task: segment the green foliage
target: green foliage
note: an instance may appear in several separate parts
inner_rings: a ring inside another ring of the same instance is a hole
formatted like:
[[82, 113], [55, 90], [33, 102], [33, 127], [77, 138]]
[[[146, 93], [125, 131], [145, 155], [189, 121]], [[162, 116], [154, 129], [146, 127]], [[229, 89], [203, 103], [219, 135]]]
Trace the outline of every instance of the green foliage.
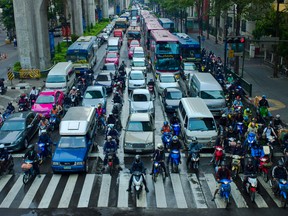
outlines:
[[22, 67], [21, 66], [20, 62], [18, 61], [19, 62], [15, 62], [13, 67], [13, 71], [18, 72], [19, 72]]
[[[0, 19], [0, 20], [3, 24], [7, 31], [10, 32], [14, 30], [15, 28], [14, 12], [13, 7], [13, 0], [0, 0], [0, 8], [4, 9], [3, 10], [2, 15]], [[10, 36], [12, 36], [11, 34]]]
[[79, 36], [75, 34], [71, 34], [71, 40], [73, 44], [79, 37]]
[[98, 23], [92, 28], [91, 28], [89, 32], [85, 32], [84, 35], [85, 36], [93, 35], [94, 36], [98, 35], [107, 25], [108, 23], [109, 25], [109, 20], [105, 21], [102, 21]]
[[61, 53], [62, 50], [61, 47], [60, 43], [58, 41], [57, 48], [57, 53]]

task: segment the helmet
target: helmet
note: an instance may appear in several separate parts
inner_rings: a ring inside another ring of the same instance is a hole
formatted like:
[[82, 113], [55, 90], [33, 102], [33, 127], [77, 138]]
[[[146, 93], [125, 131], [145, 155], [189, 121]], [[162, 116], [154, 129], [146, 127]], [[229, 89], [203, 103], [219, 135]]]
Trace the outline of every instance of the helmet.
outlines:
[[151, 77], [150, 82], [153, 82], [153, 79]]
[[239, 139], [236, 144], [240, 144], [241, 146], [241, 141]]
[[56, 104], [54, 104], [52, 105], [54, 109], [56, 108]]
[[118, 80], [117, 85], [121, 85], [121, 82], [119, 81]]
[[191, 139], [193, 143], [197, 142], [197, 137], [193, 136]]
[[226, 118], [226, 114], [222, 114], [223, 119], [225, 116]]
[[279, 119], [280, 117], [279, 113], [278, 115], [277, 113], [276, 118]]
[[110, 111], [109, 116], [113, 116], [113, 113], [111, 112]]
[[165, 120], [163, 124], [165, 125], [163, 126], [165, 126], [169, 125], [168, 124], [167, 120], [166, 122]]
[[248, 162], [247, 160], [248, 164], [252, 164], [253, 161], [252, 158], [248, 158]]
[[245, 116], [244, 115], [243, 120], [247, 122], [249, 120], [248, 116]]
[[222, 166], [226, 167], [225, 161], [222, 161], [221, 163], [221, 167], [224, 167]]
[[279, 161], [277, 162], [278, 166], [282, 167], [284, 164], [285, 163], [281, 160], [277, 160]]
[[229, 129], [229, 130], [233, 130], [233, 128], [230, 124]]
[[178, 137], [177, 136], [173, 136], [172, 139], [172, 141], [178, 141]]
[[76, 90], [76, 87], [74, 86], [71, 88], [74, 90]]
[[164, 147], [162, 143], [158, 143], [157, 145], [157, 149], [162, 150], [164, 149]]
[[262, 98], [266, 99], [266, 95], [262, 95]]
[[99, 102], [98, 107], [101, 107], [103, 105], [100, 103]]
[[138, 163], [139, 163], [141, 159], [140, 156], [141, 155], [136, 155], [135, 158], [135, 162]]
[[11, 106], [12, 104], [12, 102], [10, 102], [9, 101], [8, 106]]
[[34, 86], [32, 88], [34, 91], [36, 87]]
[[107, 136], [107, 141], [111, 141], [112, 140], [112, 136]]
[[248, 108], [245, 109], [247, 110], [245, 111], [250, 112], [250, 109]]
[[29, 150], [34, 150], [34, 146], [35, 145], [31, 144], [26, 148]]

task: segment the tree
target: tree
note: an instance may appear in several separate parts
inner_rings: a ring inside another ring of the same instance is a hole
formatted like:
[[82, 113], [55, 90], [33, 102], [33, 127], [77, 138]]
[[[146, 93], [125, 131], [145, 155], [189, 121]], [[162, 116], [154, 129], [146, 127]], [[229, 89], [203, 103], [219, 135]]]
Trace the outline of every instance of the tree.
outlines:
[[0, 18], [7, 32], [7, 36], [12, 40], [15, 35], [15, 24], [14, 15], [13, 4], [13, 0], [0, 0], [0, 8], [4, 9], [3, 10], [1, 18]]

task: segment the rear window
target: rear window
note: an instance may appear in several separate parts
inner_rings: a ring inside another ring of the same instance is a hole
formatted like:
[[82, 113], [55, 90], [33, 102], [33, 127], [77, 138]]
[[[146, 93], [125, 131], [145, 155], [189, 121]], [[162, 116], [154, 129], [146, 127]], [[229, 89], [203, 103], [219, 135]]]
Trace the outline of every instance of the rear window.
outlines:
[[130, 121], [127, 128], [127, 131], [143, 132], [148, 131], [152, 131], [153, 129], [151, 122], [147, 121]]
[[224, 92], [222, 91], [216, 90], [213, 90], [209, 91], [201, 91], [201, 98], [204, 99], [224, 99]]
[[85, 99], [94, 99], [103, 98], [103, 96], [101, 92], [102, 91], [94, 91], [90, 90], [92, 91], [87, 91], [84, 96]]
[[216, 129], [215, 126], [213, 118], [190, 118], [189, 121], [188, 130], [193, 131], [205, 131], [214, 130]]

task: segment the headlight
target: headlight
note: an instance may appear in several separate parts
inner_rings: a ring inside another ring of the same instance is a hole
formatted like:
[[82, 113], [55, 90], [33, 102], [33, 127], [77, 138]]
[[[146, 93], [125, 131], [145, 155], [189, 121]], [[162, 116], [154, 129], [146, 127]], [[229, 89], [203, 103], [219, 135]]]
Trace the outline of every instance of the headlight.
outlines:
[[59, 162], [54, 162], [52, 163], [54, 166], [58, 166], [59, 164]]
[[132, 149], [133, 145], [132, 143], [128, 143], [124, 142], [124, 146], [127, 147], [131, 147]]
[[153, 143], [147, 143], [147, 145], [146, 143], [147, 147], [152, 147], [153, 145]]
[[84, 165], [84, 162], [82, 161], [80, 162], [76, 162], [76, 165]]

